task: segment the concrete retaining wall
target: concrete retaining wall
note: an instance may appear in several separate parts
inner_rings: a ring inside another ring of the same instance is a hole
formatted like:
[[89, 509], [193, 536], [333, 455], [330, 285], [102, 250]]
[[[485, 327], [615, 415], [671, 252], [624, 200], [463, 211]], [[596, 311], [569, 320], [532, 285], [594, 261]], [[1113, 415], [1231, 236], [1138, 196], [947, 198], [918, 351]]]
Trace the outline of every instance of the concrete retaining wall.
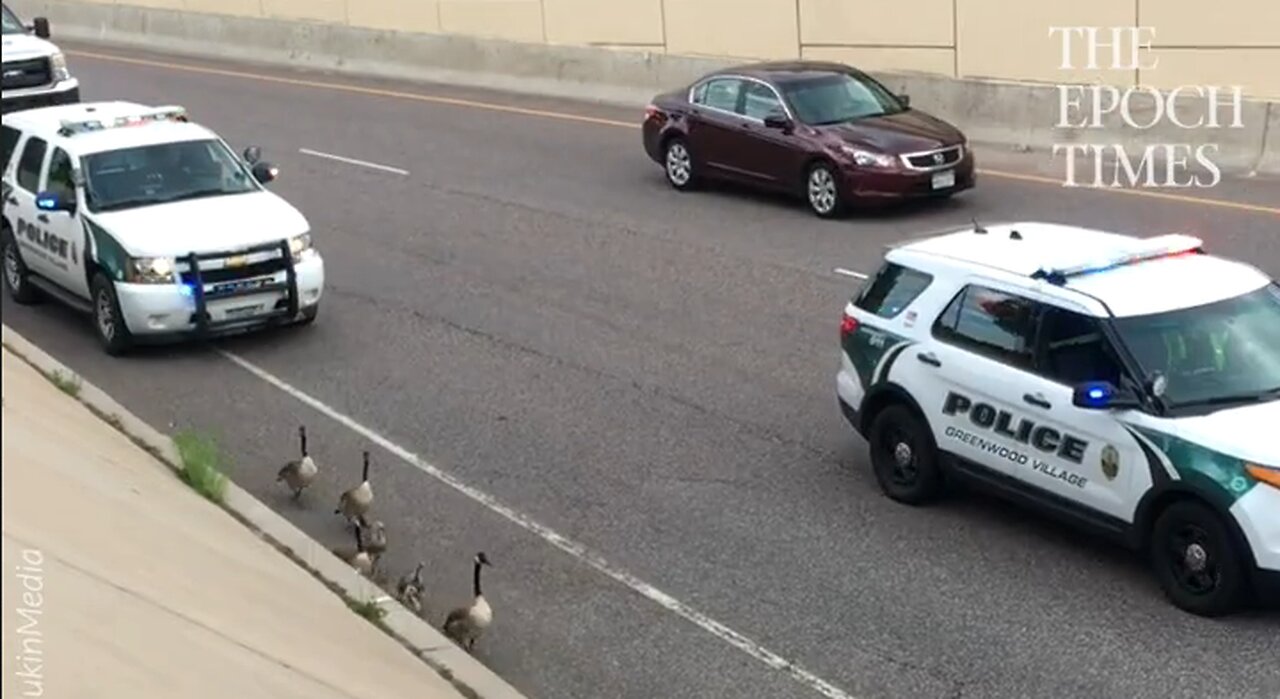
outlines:
[[[141, 47], [200, 57], [214, 57], [327, 70], [343, 74], [395, 78], [502, 89], [641, 107], [653, 94], [687, 84], [705, 72], [728, 65], [731, 61], [601, 48], [524, 43], [451, 35], [403, 32], [355, 27], [344, 24], [203, 13], [76, 0], [17, 0], [8, 4], [25, 17], [49, 16], [55, 36], [126, 47]], [[1166, 118], [1150, 129], [1127, 128], [1117, 112], [1104, 116], [1098, 129], [1057, 128], [1061, 100], [1058, 87], [1052, 85], [955, 79], [931, 74], [876, 73], [890, 88], [911, 95], [913, 105], [958, 125], [973, 141], [1011, 146], [1051, 154], [1055, 144], [1092, 143], [1123, 146], [1135, 162], [1146, 145], [1216, 143], [1213, 161], [1227, 173], [1280, 172], [1280, 126], [1280, 105], [1257, 101], [1243, 102], [1239, 128], [1181, 129]], [[1178, 102], [1181, 122], [1193, 123], [1209, 110], [1207, 104], [1187, 96]], [[1155, 102], [1146, 95], [1132, 101], [1131, 118], [1141, 124], [1156, 118]], [[1086, 118], [1089, 102], [1072, 116], [1073, 121]], [[1217, 110], [1224, 121], [1230, 121], [1230, 109]]]

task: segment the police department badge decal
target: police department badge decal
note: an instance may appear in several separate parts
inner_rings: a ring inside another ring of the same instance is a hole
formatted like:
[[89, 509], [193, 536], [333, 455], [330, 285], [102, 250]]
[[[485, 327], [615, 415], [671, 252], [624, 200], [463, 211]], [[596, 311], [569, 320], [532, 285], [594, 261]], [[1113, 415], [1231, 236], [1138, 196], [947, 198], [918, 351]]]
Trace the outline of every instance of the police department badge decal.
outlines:
[[1101, 458], [1101, 466], [1104, 476], [1109, 480], [1114, 480], [1118, 473], [1120, 456], [1117, 449], [1111, 445], [1106, 445], [1102, 451]]

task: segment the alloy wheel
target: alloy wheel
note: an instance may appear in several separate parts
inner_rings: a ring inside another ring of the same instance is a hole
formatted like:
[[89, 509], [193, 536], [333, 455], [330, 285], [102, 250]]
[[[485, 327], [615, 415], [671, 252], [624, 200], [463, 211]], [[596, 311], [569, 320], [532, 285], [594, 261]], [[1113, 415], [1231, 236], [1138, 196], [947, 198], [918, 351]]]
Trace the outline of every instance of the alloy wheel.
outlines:
[[681, 142], [675, 142], [669, 145], [666, 155], [666, 164], [667, 176], [674, 185], [681, 187], [689, 183], [692, 173], [691, 157], [686, 147]]
[[836, 184], [832, 175], [826, 167], [816, 167], [810, 174], [808, 184], [808, 195], [810, 204], [816, 212], [822, 215], [830, 214], [834, 210], [837, 200]]

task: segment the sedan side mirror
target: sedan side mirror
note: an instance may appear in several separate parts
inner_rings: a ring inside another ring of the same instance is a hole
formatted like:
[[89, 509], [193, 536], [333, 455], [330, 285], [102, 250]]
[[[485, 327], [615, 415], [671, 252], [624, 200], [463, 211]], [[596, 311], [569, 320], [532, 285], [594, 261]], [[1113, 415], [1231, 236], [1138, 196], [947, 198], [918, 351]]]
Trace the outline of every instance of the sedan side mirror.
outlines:
[[1118, 410], [1139, 408], [1141, 404], [1137, 395], [1130, 391], [1118, 388], [1109, 382], [1101, 381], [1097, 382], [1087, 382], [1076, 386], [1073, 391], [1073, 406], [1093, 410]]
[[45, 39], [49, 39], [51, 35], [49, 22], [47, 18], [43, 17], [34, 18], [32, 26], [33, 32], [38, 38]]
[[262, 151], [261, 147], [257, 146], [248, 146], [243, 152], [242, 156], [245, 161], [251, 165], [256, 164], [261, 159]]
[[904, 94], [895, 95], [897, 99], [905, 109], [910, 109], [910, 96], [904, 93]]
[[67, 200], [57, 193], [52, 191], [44, 191], [37, 194], [35, 203], [38, 210], [50, 212], [65, 212], [70, 214], [74, 214], [76, 207], [75, 199]]
[[253, 176], [262, 184], [266, 184], [275, 180], [278, 176], [279, 172], [277, 167], [265, 161], [258, 161], [253, 164], [252, 169]]
[[764, 124], [767, 128], [777, 129], [787, 131], [792, 128], [792, 123], [790, 119], [784, 115], [776, 112], [765, 117]]

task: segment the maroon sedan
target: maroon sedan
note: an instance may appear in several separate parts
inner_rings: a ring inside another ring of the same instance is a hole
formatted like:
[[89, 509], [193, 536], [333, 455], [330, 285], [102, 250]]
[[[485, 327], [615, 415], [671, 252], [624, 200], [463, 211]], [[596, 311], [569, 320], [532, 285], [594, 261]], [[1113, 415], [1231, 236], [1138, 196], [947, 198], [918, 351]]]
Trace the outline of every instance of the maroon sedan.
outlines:
[[975, 162], [963, 134], [949, 123], [909, 107], [906, 96], [896, 96], [868, 75], [842, 64], [800, 61], [751, 64], [708, 74], [686, 88], [656, 96], [647, 109], [642, 134], [648, 156], [664, 167], [669, 184], [682, 191], [692, 188], [702, 179], [722, 179], [804, 196], [817, 216], [837, 217], [850, 205], [953, 194], [975, 186]]

